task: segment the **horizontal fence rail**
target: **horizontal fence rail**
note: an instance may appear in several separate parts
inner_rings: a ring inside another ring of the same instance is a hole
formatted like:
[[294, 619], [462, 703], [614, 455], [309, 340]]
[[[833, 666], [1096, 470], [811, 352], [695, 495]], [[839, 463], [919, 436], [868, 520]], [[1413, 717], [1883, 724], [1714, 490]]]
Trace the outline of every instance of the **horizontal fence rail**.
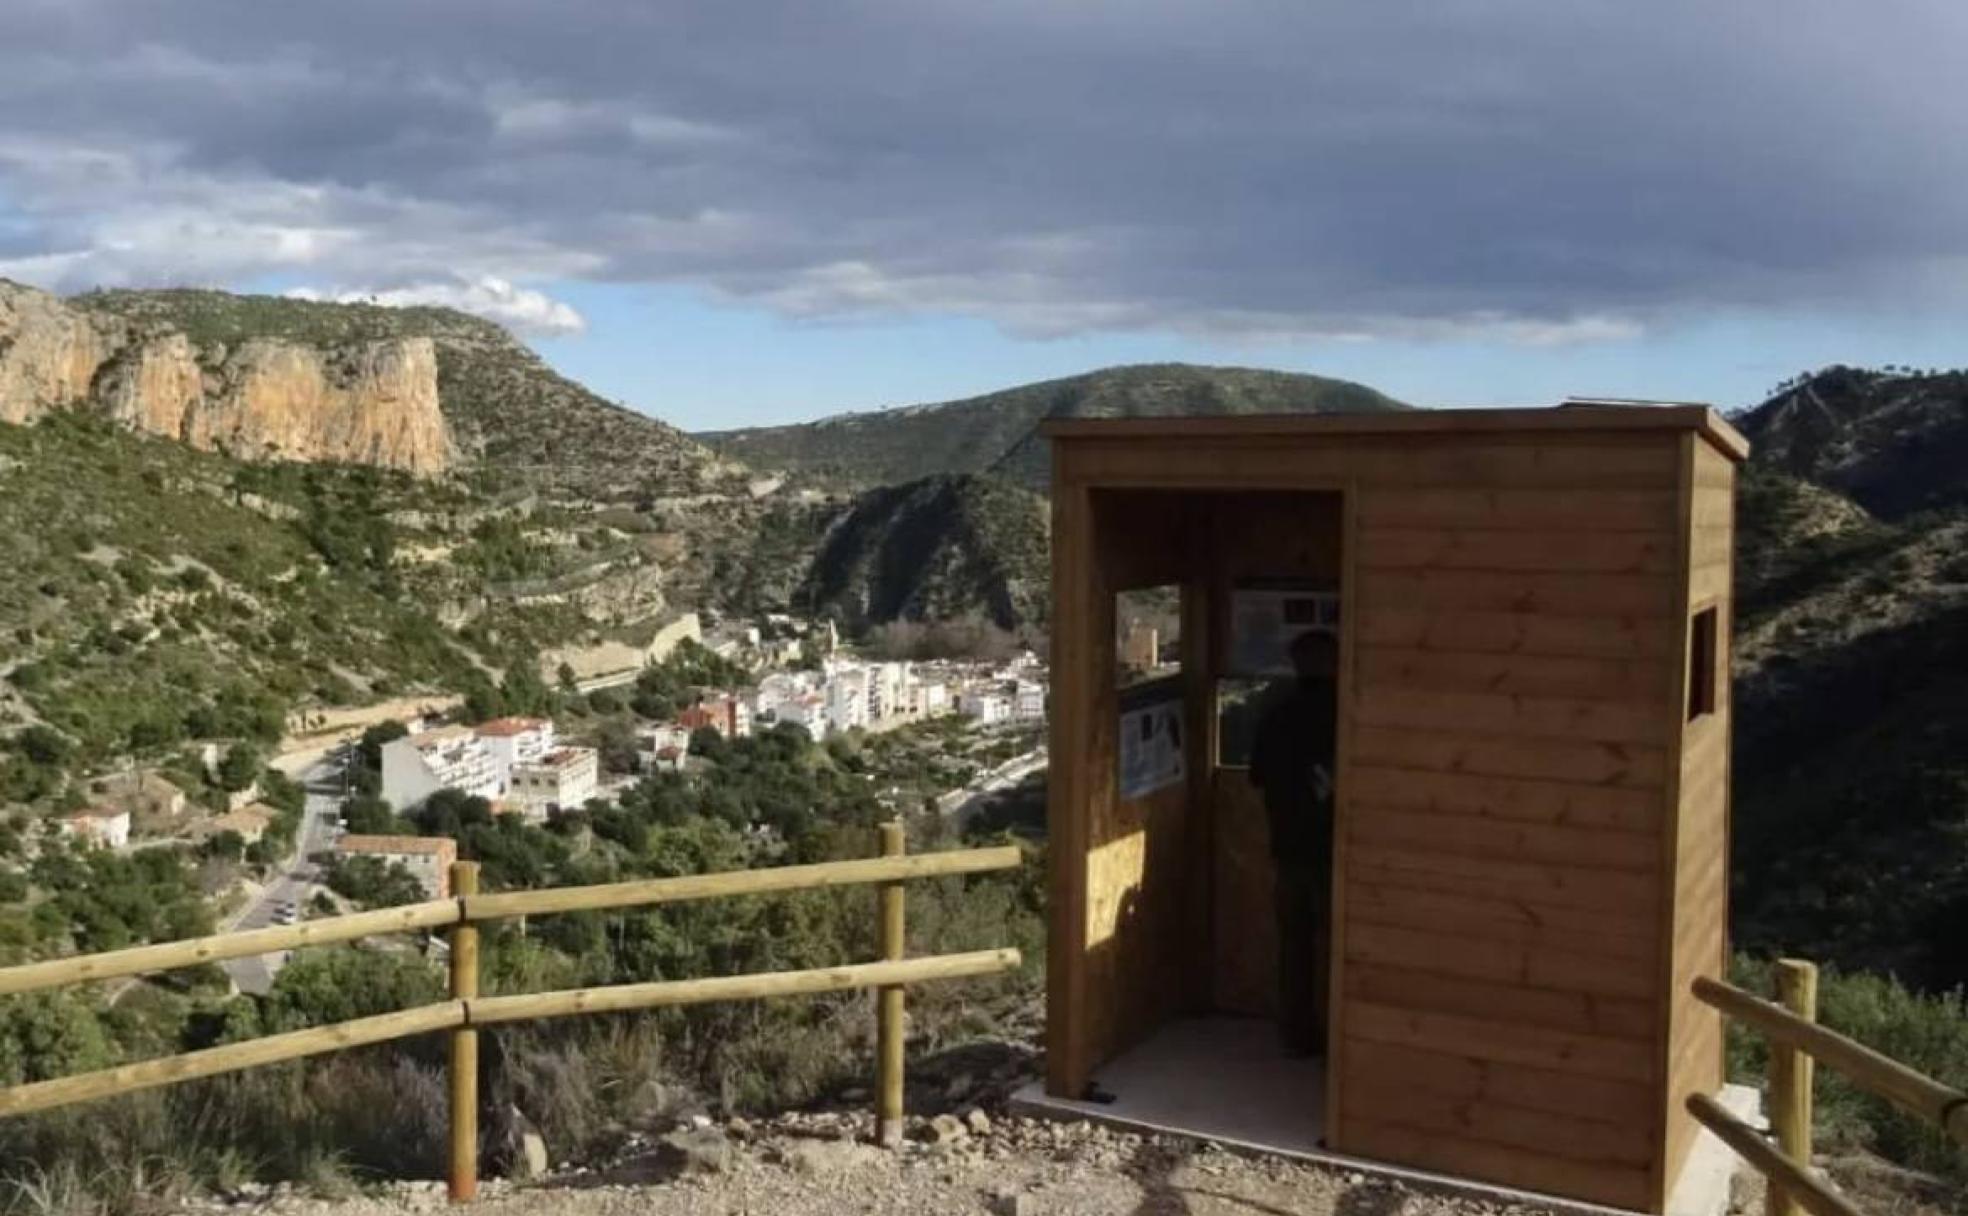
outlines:
[[92, 1072], [21, 1085], [0, 1091], [0, 1116], [13, 1116], [266, 1065], [463, 1026], [465, 1012], [460, 1002], [447, 1002], [269, 1036], [170, 1057], [132, 1063]]
[[449, 899], [392, 907], [310, 921], [289, 926], [276, 926], [21, 965], [0, 970], [0, 996], [192, 966], [362, 938], [450, 926], [462, 919], [459, 901]]
[[[472, 1200], [477, 1188], [477, 1028], [506, 1022], [859, 989], [878, 989], [878, 1084], [884, 1140], [901, 1123], [903, 989], [909, 984], [996, 974], [1015, 969], [1023, 962], [1015, 948], [902, 958], [902, 887], [909, 880], [1014, 869], [1024, 861], [1017, 846], [906, 855], [900, 823], [883, 825], [881, 857], [534, 891], [480, 894], [477, 862], [452, 863], [454, 898], [0, 969], [0, 996], [398, 933], [445, 928], [451, 937], [449, 1001], [0, 1090], [0, 1118], [439, 1031], [449, 1034], [450, 1147], [447, 1175], [452, 1202]], [[703, 899], [875, 884], [881, 887], [878, 927], [884, 957], [879, 961], [802, 970], [483, 997], [478, 994], [478, 925], [513, 917], [629, 908]]]
[[114, 1095], [438, 1031], [556, 1017], [845, 990], [987, 975], [1014, 969], [1022, 962], [1017, 949], [1001, 949], [796, 971], [615, 986], [442, 1002], [375, 1016], [264, 1037], [177, 1056], [141, 1062], [0, 1090], [0, 1117], [20, 1115]]
[[880, 883], [1017, 868], [1022, 858], [1016, 845], [991, 848], [778, 867], [575, 887], [463, 896], [461, 900], [467, 922], [521, 916], [612, 909], [724, 897]]
[[814, 864], [498, 894], [470, 895], [313, 920], [290, 926], [276, 926], [21, 965], [0, 970], [0, 996], [110, 979], [379, 936], [531, 915], [616, 909], [721, 897], [870, 884], [1016, 868], [1022, 862], [1016, 845], [999, 847]]
[[1022, 959], [1016, 949], [1000, 949], [826, 968], [691, 980], [633, 984], [475, 999], [467, 1003], [467, 1025], [482, 1025], [584, 1014], [597, 1014], [660, 1007], [827, 992], [980, 976], [1016, 969]]
[[1687, 1098], [1686, 1107], [1690, 1114], [1771, 1181], [1816, 1216], [1861, 1216], [1858, 1209], [1831, 1189], [1804, 1166], [1783, 1155], [1754, 1127], [1736, 1117], [1708, 1095], [1696, 1094]]
[[1693, 982], [1694, 995], [1726, 1015], [1765, 1034], [1771, 1041], [1803, 1052], [1849, 1079], [1853, 1084], [1933, 1124], [1958, 1143], [1968, 1147], [1968, 1094], [1936, 1081], [1864, 1045], [1796, 1015], [1778, 1005], [1733, 986], [1703, 976]]
[[1769, 1042], [1768, 1100], [1773, 1141], [1704, 1094], [1688, 1095], [1684, 1106], [1692, 1116], [1767, 1178], [1767, 1216], [1799, 1216], [1799, 1208], [1816, 1216], [1858, 1216], [1857, 1209], [1811, 1169], [1814, 1064], [1821, 1063], [1843, 1075], [1849, 1082], [1936, 1126], [1957, 1143], [1968, 1145], [1968, 1096], [1817, 1023], [1817, 968], [1807, 960], [1779, 959], [1774, 968], [1781, 1005], [1710, 977], [1698, 977], [1690, 984], [1693, 995], [1722, 1014], [1763, 1034]]

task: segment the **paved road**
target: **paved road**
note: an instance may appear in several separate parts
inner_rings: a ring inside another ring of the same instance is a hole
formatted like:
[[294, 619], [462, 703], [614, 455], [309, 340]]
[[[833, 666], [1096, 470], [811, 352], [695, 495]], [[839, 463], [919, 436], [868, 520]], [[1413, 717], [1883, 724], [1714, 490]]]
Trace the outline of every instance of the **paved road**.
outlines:
[[[276, 906], [287, 900], [304, 909], [318, 873], [308, 857], [332, 845], [331, 816], [338, 810], [341, 799], [341, 762], [332, 755], [308, 767], [298, 776], [307, 791], [302, 822], [296, 836], [297, 846], [283, 873], [268, 883], [260, 897], [241, 911], [225, 929], [229, 931], [260, 928], [273, 924]], [[264, 994], [285, 958], [278, 954], [231, 959], [220, 964], [243, 993]]]
[[938, 803], [938, 812], [952, 819], [959, 831], [967, 826], [969, 821], [993, 796], [1017, 785], [1032, 773], [1044, 768], [1047, 763], [1047, 749], [1042, 746], [1033, 751], [1017, 756], [988, 772], [964, 787], [941, 796]]

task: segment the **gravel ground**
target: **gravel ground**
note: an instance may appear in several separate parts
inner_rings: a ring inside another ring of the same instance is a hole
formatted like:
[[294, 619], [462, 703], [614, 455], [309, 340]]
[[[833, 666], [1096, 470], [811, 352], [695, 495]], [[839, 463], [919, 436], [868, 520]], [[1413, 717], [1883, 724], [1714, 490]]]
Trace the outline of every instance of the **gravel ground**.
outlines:
[[[791, 1115], [754, 1126], [743, 1121], [691, 1127], [641, 1145], [613, 1168], [551, 1177], [525, 1186], [491, 1181], [472, 1210], [485, 1216], [734, 1216], [816, 1216], [823, 1213], [989, 1213], [998, 1216], [1175, 1216], [1551, 1216], [1544, 1208], [1489, 1203], [1270, 1157], [1236, 1155], [1210, 1145], [1174, 1139], [1140, 1137], [1093, 1126], [985, 1116], [977, 1112], [916, 1125], [903, 1149], [891, 1153], [868, 1144], [871, 1119], [843, 1114]], [[206, 1208], [280, 1216], [393, 1216], [446, 1209], [441, 1184], [397, 1184], [370, 1196], [332, 1201], [279, 1192], [250, 1194]]]

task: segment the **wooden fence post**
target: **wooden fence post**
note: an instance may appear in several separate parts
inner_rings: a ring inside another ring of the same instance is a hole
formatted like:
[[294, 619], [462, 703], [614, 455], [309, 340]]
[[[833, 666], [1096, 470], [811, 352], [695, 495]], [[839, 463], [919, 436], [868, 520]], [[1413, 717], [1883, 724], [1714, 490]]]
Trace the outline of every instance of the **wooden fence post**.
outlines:
[[[890, 985], [879, 988], [877, 998], [878, 1034], [878, 1119], [877, 1132], [879, 1144], [892, 1148], [901, 1145], [904, 1126], [904, 986]], [[904, 956], [904, 883], [896, 880], [880, 887], [880, 946], [883, 960], [901, 960]], [[906, 837], [903, 823], [898, 819], [880, 825], [882, 856], [902, 856], [906, 851]]]
[[[1805, 1051], [1771, 1042], [1768, 1076], [1771, 1107], [1770, 1120], [1780, 1152], [1804, 1170], [1810, 1169], [1812, 1157], [1814, 1059]], [[1783, 958], [1775, 964], [1776, 1001], [1804, 1022], [1817, 1021], [1817, 968], [1809, 961]], [[1802, 1206], [1773, 1179], [1768, 1186], [1767, 1216], [1802, 1216]]]
[[[477, 1192], [478, 1090], [478, 1046], [476, 1030], [468, 1025], [451, 1030], [449, 1049], [449, 1106], [450, 1122], [448, 1180], [449, 1200], [456, 1205], [474, 1200]], [[478, 929], [474, 923], [462, 920], [450, 929], [450, 996], [455, 1000], [469, 1000], [479, 996]], [[478, 893], [479, 865], [473, 861], [458, 861], [450, 865], [450, 889], [454, 898]]]

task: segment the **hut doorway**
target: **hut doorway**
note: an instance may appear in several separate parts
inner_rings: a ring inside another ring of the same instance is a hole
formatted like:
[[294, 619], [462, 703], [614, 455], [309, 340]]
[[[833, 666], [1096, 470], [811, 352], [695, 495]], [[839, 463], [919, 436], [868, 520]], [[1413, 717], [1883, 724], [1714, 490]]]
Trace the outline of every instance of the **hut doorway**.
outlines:
[[[1283, 884], [1263, 777], [1251, 764], [1267, 736], [1273, 769], [1304, 769], [1304, 807], [1281, 809], [1287, 823], [1312, 813], [1314, 768], [1330, 783], [1337, 754], [1335, 698], [1344, 639], [1343, 574], [1345, 502], [1342, 490], [1237, 491], [1115, 488], [1089, 495], [1094, 594], [1086, 601], [1089, 639], [1101, 637], [1086, 704], [1099, 709], [1083, 727], [1091, 762], [1075, 771], [1084, 778], [1087, 948], [1084, 968], [1067, 980], [1081, 991], [1089, 1052], [1081, 1097], [1150, 1125], [1205, 1125], [1221, 1139], [1301, 1151], [1315, 1148], [1321, 1134], [1328, 1019], [1306, 1003], [1329, 990], [1333, 858], [1330, 835], [1310, 851], [1299, 847]], [[1319, 634], [1329, 655], [1322, 716], [1293, 711], [1307, 701], [1294, 664], [1295, 641]], [[1279, 1016], [1300, 1009], [1299, 1032], [1289, 1043]]]

